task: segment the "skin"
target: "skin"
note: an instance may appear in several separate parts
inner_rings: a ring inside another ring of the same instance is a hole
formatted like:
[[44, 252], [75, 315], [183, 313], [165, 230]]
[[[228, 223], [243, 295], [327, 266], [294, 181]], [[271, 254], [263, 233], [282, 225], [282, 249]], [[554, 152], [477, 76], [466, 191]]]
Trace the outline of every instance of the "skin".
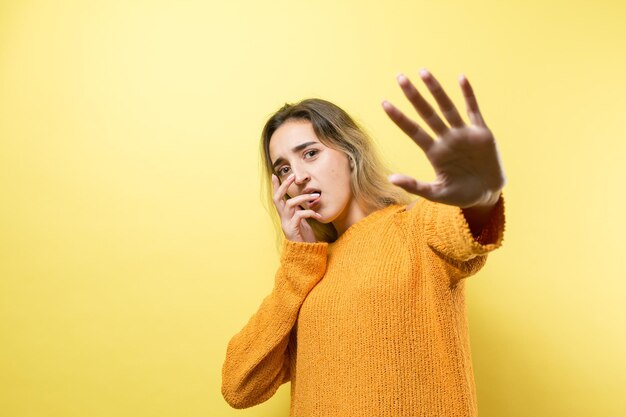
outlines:
[[406, 116], [392, 104], [385, 100], [382, 104], [384, 110], [394, 123], [422, 149], [436, 173], [436, 180], [429, 184], [401, 174], [390, 175], [389, 180], [409, 192], [433, 201], [461, 207], [473, 234], [477, 236], [488, 220], [492, 210], [500, 198], [501, 191], [506, 182], [494, 136], [485, 123], [472, 88], [465, 75], [460, 77], [459, 82], [465, 101], [470, 124], [465, 123], [454, 105], [439, 83], [431, 73], [424, 69], [420, 73], [421, 78], [434, 98], [445, 119], [445, 123], [405, 75], [400, 74], [397, 79], [403, 92], [422, 119], [436, 135], [435, 140], [417, 123]]
[[[274, 189], [274, 203], [281, 219], [281, 224], [287, 239], [302, 242], [316, 242], [313, 232], [305, 218], [313, 218], [323, 223], [332, 223], [340, 235], [350, 226], [367, 215], [358, 203], [351, 191], [350, 182], [351, 169], [347, 155], [341, 151], [326, 146], [317, 137], [310, 122], [305, 120], [289, 120], [281, 125], [270, 138], [269, 148], [272, 164], [280, 158], [284, 161], [275, 167], [276, 175], [271, 176]], [[308, 189], [321, 190], [321, 195], [304, 192]], [[304, 148], [294, 151], [296, 147], [306, 143], [312, 143]]]
[[[427, 183], [402, 174], [394, 174], [389, 177], [389, 181], [411, 193], [432, 201], [461, 207], [474, 236], [478, 236], [488, 220], [506, 182], [494, 136], [485, 123], [469, 81], [463, 75], [458, 81], [463, 94], [470, 123], [466, 124], [456, 108], [436, 79], [426, 70], [422, 70], [419, 75], [434, 98], [442, 114], [443, 120], [406, 76], [401, 74], [397, 78], [399, 86], [422, 120], [434, 134], [434, 138], [415, 121], [411, 119], [386, 100], [382, 102], [382, 107], [390, 118], [424, 153], [436, 173], [435, 181]], [[370, 214], [360, 208], [349, 187], [349, 162], [346, 155], [339, 151], [324, 146], [323, 152], [315, 159], [308, 159], [311, 155], [304, 155], [308, 148], [295, 155], [291, 150], [303, 141], [318, 141], [309, 122], [288, 121], [276, 130], [270, 141], [270, 154], [273, 163], [280, 156], [291, 164], [288, 169], [293, 176], [273, 177], [274, 203], [281, 218], [283, 230], [287, 239], [302, 242], [316, 242], [315, 237], [305, 218], [314, 218], [325, 223], [332, 222], [340, 236], [351, 225]], [[316, 197], [301, 194], [308, 186], [322, 190], [319, 204], [309, 207]], [[414, 206], [414, 202], [407, 206], [407, 211]]]

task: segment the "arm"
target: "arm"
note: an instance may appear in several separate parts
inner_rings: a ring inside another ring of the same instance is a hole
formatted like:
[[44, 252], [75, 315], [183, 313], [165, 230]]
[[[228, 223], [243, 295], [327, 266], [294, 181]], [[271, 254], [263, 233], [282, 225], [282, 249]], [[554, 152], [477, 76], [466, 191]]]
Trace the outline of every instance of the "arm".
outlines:
[[501, 246], [503, 238], [505, 224], [504, 201], [502, 196], [491, 210], [489, 216], [478, 235], [473, 235], [463, 210], [458, 207], [437, 203], [424, 199], [419, 199], [407, 206], [406, 226], [410, 231], [407, 236], [409, 239], [408, 244], [422, 240], [426, 243], [428, 252], [425, 262], [440, 263], [449, 279], [449, 285], [454, 286], [461, 280], [476, 273], [484, 266], [488, 253]]
[[479, 230], [473, 231], [464, 209], [448, 205], [423, 200], [424, 210], [424, 231], [428, 245], [435, 251], [451, 261], [466, 262], [479, 256], [483, 256], [501, 246], [503, 238], [505, 222], [504, 201], [501, 195], [496, 204], [490, 208], [488, 213], [482, 222]]
[[390, 181], [411, 193], [419, 195], [429, 200], [461, 208], [464, 216], [474, 237], [478, 238], [491, 217], [501, 195], [501, 191], [506, 182], [494, 136], [485, 123], [472, 88], [466, 78], [462, 77], [459, 81], [466, 103], [470, 124], [465, 123], [454, 105], [436, 79], [424, 69], [421, 74], [422, 79], [435, 99], [444, 117], [444, 122], [411, 82], [405, 76], [399, 76], [398, 81], [405, 95], [425, 122], [437, 136], [437, 140], [433, 139], [424, 129], [388, 102], [383, 102], [383, 107], [389, 116], [422, 150], [435, 170], [436, 178], [432, 183], [423, 182], [404, 175], [396, 174], [389, 177]]
[[259, 404], [270, 398], [283, 383], [289, 381], [291, 377], [289, 348], [289, 341], [301, 306], [308, 293], [325, 274], [327, 243], [304, 243], [284, 240], [281, 264], [276, 274], [275, 285], [271, 294], [265, 298], [256, 314], [252, 317], [244, 328], [232, 338], [228, 346], [222, 373], [222, 393], [226, 401], [234, 408], [244, 408]]
[[501, 199], [501, 193], [497, 193], [488, 201], [483, 204], [480, 204], [462, 209], [462, 211], [474, 238], [476, 239], [480, 238], [481, 234], [491, 218], [494, 210]]

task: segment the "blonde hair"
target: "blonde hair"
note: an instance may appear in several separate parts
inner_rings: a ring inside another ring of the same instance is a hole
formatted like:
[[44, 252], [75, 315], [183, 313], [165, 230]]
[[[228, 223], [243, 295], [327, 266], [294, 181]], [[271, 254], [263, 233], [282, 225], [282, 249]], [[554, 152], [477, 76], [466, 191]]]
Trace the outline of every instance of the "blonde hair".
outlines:
[[[310, 122], [317, 137], [326, 146], [343, 152], [348, 156], [353, 167], [351, 173], [351, 190], [355, 198], [363, 208], [369, 212], [375, 211], [393, 204], [408, 204], [411, 196], [400, 188], [390, 183], [387, 178], [389, 171], [381, 162], [370, 138], [364, 131], [346, 112], [336, 105], [328, 101], [320, 99], [306, 99], [294, 104], [286, 104], [270, 117], [263, 129], [261, 136], [261, 163], [264, 172], [261, 176], [263, 193], [266, 197], [266, 208], [270, 214], [278, 232], [278, 239], [282, 239], [282, 230], [279, 217], [273, 202], [273, 192], [271, 181], [273, 169], [269, 151], [270, 140], [275, 131], [288, 120], [306, 120]], [[306, 219], [312, 228], [318, 241], [332, 242], [337, 239], [337, 232], [331, 223], [325, 224], [313, 219]]]

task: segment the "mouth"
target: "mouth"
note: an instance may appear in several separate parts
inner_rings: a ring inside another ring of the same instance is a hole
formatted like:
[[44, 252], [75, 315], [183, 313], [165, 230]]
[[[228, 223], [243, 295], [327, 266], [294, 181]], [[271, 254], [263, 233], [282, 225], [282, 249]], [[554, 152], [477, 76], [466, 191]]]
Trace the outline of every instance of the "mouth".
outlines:
[[308, 206], [308, 209], [313, 209], [313, 210], [319, 206], [321, 197], [321, 191], [316, 189], [306, 189], [304, 193], [302, 194], [311, 194], [309, 195], [313, 198], [312, 199], [307, 201], [306, 205]]

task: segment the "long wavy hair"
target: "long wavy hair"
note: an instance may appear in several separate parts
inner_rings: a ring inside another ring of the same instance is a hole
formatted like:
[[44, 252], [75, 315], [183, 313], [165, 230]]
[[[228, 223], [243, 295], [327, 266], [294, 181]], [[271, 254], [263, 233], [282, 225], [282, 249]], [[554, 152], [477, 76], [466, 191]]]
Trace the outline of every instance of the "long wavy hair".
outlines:
[[[266, 198], [265, 204], [276, 228], [278, 243], [283, 237], [280, 219], [274, 205], [271, 178], [273, 171], [269, 148], [270, 139], [276, 130], [284, 123], [290, 120], [309, 120], [317, 137], [325, 146], [344, 152], [350, 159], [352, 166], [350, 183], [352, 193], [361, 206], [370, 213], [393, 204], [408, 204], [411, 196], [402, 189], [390, 183], [386, 177], [391, 173], [382, 163], [374, 147], [371, 139], [365, 132], [346, 112], [336, 105], [328, 101], [320, 99], [306, 99], [294, 104], [286, 104], [270, 117], [263, 129], [261, 136], [261, 154], [263, 170], [262, 179], [262, 191]], [[306, 219], [313, 230], [318, 241], [331, 242], [337, 240], [337, 232], [332, 223], [325, 224], [313, 219]]]

